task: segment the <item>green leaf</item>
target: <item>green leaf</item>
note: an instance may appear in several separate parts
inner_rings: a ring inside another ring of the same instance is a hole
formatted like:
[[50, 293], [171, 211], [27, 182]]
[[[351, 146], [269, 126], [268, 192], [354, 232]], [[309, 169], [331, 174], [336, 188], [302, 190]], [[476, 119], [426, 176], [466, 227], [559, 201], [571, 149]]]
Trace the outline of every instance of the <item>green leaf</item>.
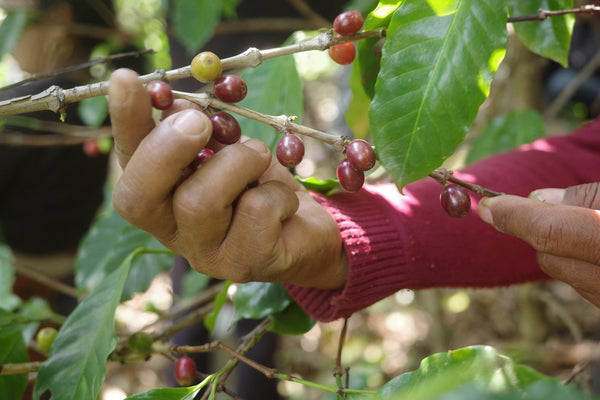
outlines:
[[42, 364], [34, 388], [34, 399], [51, 394], [51, 400], [96, 399], [105, 377], [107, 358], [116, 346], [116, 335], [114, 329], [114, 320], [116, 308], [120, 302], [121, 294], [133, 261], [142, 251], [137, 249], [126, 257], [121, 266], [105, 277], [99, 285], [89, 294], [82, 301], [69, 316], [59, 332], [51, 348], [49, 358]]
[[166, 254], [145, 254], [135, 259], [123, 293], [123, 300], [130, 298], [133, 294], [145, 291], [156, 276], [171, 267], [174, 256], [167, 251], [152, 235], [130, 224], [125, 220], [111, 207], [103, 213], [95, 222], [81, 242], [75, 263], [75, 284], [80, 291], [89, 291], [102, 282], [105, 277], [117, 268], [128, 254], [138, 248], [154, 249], [158, 252], [162, 251]]
[[168, 388], [154, 389], [146, 392], [135, 394], [126, 398], [125, 400], [194, 400], [199, 392], [207, 383], [203, 382], [195, 386], [176, 388]]
[[9, 11], [0, 25], [0, 59], [6, 54], [12, 51], [19, 40], [27, 23], [27, 14], [24, 8], [16, 8]]
[[[552, 59], [565, 67], [568, 67], [568, 57], [571, 39], [575, 18], [573, 14], [566, 14], [566, 15], [549, 18], [543, 21], [519, 22], [512, 24], [516, 33], [523, 43], [532, 51], [545, 57]], [[565, 10], [573, 8], [573, 0], [539, 0], [535, 1], [507, 0], [507, 6], [510, 17], [532, 14], [537, 14], [539, 9], [550, 10]]]
[[[28, 361], [27, 349], [21, 331], [22, 326], [18, 325], [0, 325], [0, 364], [11, 363], [22, 363]], [[21, 397], [25, 391], [27, 384], [28, 374], [21, 374], [17, 375], [0, 375], [0, 399], [17, 399]], [[6, 315], [6, 311], [1, 311], [1, 313]], [[0, 316], [0, 320], [5, 318]]]
[[0, 309], [11, 311], [15, 309], [20, 303], [20, 298], [13, 293], [13, 287], [15, 280], [15, 271], [11, 264], [12, 260], [12, 256], [10, 248], [6, 245], [0, 244]]
[[208, 40], [212, 37], [214, 30], [220, 19], [223, 5], [221, 1], [207, 0], [180, 0], [173, 2], [172, 13], [172, 24], [176, 36], [184, 46], [190, 55], [195, 55]]
[[543, 118], [538, 112], [531, 110], [520, 110], [518, 111], [513, 111], [495, 118], [477, 138], [473, 142], [466, 159], [467, 164], [500, 152], [505, 152], [524, 144], [530, 143], [546, 134], [546, 129]]
[[315, 320], [308, 316], [300, 306], [297, 303], [293, 302], [282, 311], [271, 315], [272, 323], [270, 330], [276, 333], [286, 335], [296, 335], [308, 332], [315, 324]]
[[232, 324], [242, 319], [260, 319], [282, 311], [293, 301], [282, 285], [273, 283], [255, 282], [250, 282], [239, 286], [233, 298], [234, 306], [234, 314]]
[[[378, 38], [372, 38], [357, 42], [357, 55], [356, 60], [353, 64], [353, 68], [351, 76], [351, 87], [355, 88], [362, 84], [364, 92], [369, 99], [373, 98], [375, 91], [375, 83], [379, 72], [381, 59], [375, 56], [372, 51], [373, 47], [380, 39]], [[387, 28], [394, 12], [405, 0], [381, 0], [375, 9], [368, 14], [364, 22], [363, 30], [371, 30]]]
[[466, 384], [472, 385], [485, 393], [506, 394], [516, 395], [534, 382], [546, 381], [559, 383], [555, 379], [539, 373], [528, 367], [516, 364], [509, 358], [499, 354], [490, 346], [473, 346], [436, 354], [423, 359], [418, 370], [400, 375], [385, 384], [377, 393], [375, 399], [380, 400], [388, 400], [404, 398], [415, 400], [425, 400], [459, 398], [444, 396]]
[[77, 111], [79, 116], [86, 126], [93, 127], [98, 127], [102, 125], [108, 115], [108, 106], [106, 96], [97, 96], [80, 101], [77, 107]]
[[397, 9], [392, 18], [383, 52], [381, 68], [376, 85], [376, 93], [369, 111], [371, 128], [379, 160], [391, 175], [399, 187], [424, 177], [440, 165], [452, 153], [463, 139], [481, 104], [487, 96], [493, 67], [490, 62], [496, 52], [504, 51], [506, 42], [506, 15], [503, 2], [497, 1], [461, 0], [433, 1], [409, 0]]
[[352, 93], [352, 97], [344, 114], [346, 122], [356, 138], [366, 138], [370, 131], [368, 111], [371, 99], [366, 93], [362, 84], [358, 76], [354, 71], [358, 68], [356, 62], [353, 66], [353, 70], [350, 81], [350, 88]]
[[[264, 61], [258, 68], [246, 70], [242, 75], [248, 87], [248, 95], [238, 105], [256, 110], [269, 115], [286, 115], [299, 117], [296, 122], [301, 121], [304, 109], [302, 85], [293, 57], [277, 57], [277, 58]], [[262, 140], [273, 149], [280, 137], [277, 131], [260, 122], [244, 118], [238, 118], [243, 134], [250, 137]]]
[[227, 294], [228, 290], [232, 283], [231, 281], [226, 281], [223, 288], [218, 295], [214, 298], [214, 308], [204, 319], [204, 324], [211, 334], [213, 334], [216, 323], [218, 317], [223, 307], [226, 303], [228, 299]]

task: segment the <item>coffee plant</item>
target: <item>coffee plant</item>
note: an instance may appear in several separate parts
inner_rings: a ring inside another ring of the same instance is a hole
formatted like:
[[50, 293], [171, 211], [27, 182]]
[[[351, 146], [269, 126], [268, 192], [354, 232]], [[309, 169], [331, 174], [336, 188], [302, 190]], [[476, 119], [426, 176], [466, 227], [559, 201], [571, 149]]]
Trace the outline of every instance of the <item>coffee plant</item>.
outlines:
[[[574, 14], [598, 12], [594, 5], [575, 8], [571, 0], [429, 0], [382, 0], [369, 10], [348, 10], [320, 30], [293, 35], [281, 47], [263, 50], [253, 48], [227, 59], [205, 50], [190, 58], [190, 64], [173, 69], [160, 68], [139, 78], [148, 87], [150, 100], [158, 110], [170, 107], [174, 99], [186, 99], [198, 105], [212, 117], [215, 139], [225, 145], [237, 142], [242, 134], [264, 140], [285, 167], [296, 167], [306, 153], [302, 136], [320, 140], [341, 154], [336, 177], [327, 180], [299, 179], [310, 189], [327, 193], [337, 190], [359, 191], [377, 161], [399, 188], [429, 175], [440, 182], [441, 203], [451, 216], [460, 217], [468, 212], [470, 201], [466, 189], [489, 197], [500, 193], [457, 179], [442, 165], [464, 140], [490, 90], [490, 85], [507, 50], [507, 25], [531, 51], [566, 66]], [[65, 318], [45, 306], [21, 300], [11, 291], [15, 277], [9, 249], [3, 247], [0, 260], [0, 399], [19, 399], [32, 378], [34, 399], [97, 399], [110, 363], [141, 362], [160, 355], [171, 358], [180, 388], [158, 388], [132, 395], [127, 399], [192, 399], [205, 389], [205, 398], [212, 399], [227, 388], [227, 379], [234, 366], [243, 362], [270, 378], [296, 382], [340, 399], [581, 399], [588, 398], [577, 390], [510, 359], [488, 346], [475, 346], [434, 354], [423, 359], [418, 370], [397, 376], [377, 388], [351, 387], [344, 379], [349, 373], [337, 360], [333, 384], [314, 382], [259, 364], [245, 355], [267, 330], [290, 336], [307, 332], [315, 324], [278, 284], [250, 283], [239, 286], [231, 301], [227, 295], [231, 282], [209, 287], [192, 272], [188, 277], [197, 295], [178, 304], [142, 331], [131, 332], [115, 331], [115, 313], [119, 304], [148, 289], [154, 278], [171, 267], [175, 255], [161, 246], [153, 237], [124, 221], [109, 205], [104, 208], [80, 245], [75, 264], [75, 287], [66, 291], [78, 300], [76, 308]], [[352, 64], [349, 84], [353, 94], [346, 119], [356, 138], [335, 135], [302, 124], [303, 104], [302, 86], [294, 56], [305, 52], [326, 52], [340, 65]], [[174, 33], [189, 50], [197, 53], [208, 40], [222, 16], [232, 15], [239, 1], [180, 0], [170, 8]], [[67, 104], [104, 98], [109, 84], [103, 81], [71, 88], [51, 87], [40, 94], [0, 101], [0, 116], [9, 118], [32, 111], [49, 110], [62, 114]], [[234, 306], [233, 320], [254, 319], [263, 321], [235, 349], [217, 341], [198, 346], [173, 345], [169, 339], [183, 328], [202, 321], [212, 331], [221, 310], [229, 300]], [[0, 27], [0, 54], [9, 53], [27, 21], [18, 7], [9, 11]], [[230, 355], [231, 360], [215, 372], [198, 371], [186, 354], [217, 351]], [[191, 76], [206, 86], [199, 93], [171, 90], [168, 83]], [[537, 124], [537, 115], [515, 112], [500, 117], [499, 124]], [[182, 174], [183, 181], [214, 154], [207, 148]], [[479, 158], [491, 153], [484, 134], [471, 151]], [[97, 139], [81, 139], [89, 156], [100, 153]], [[40, 361], [29, 360], [28, 348], [37, 347], [46, 356]], [[535, 139], [514, 137], [509, 147]], [[353, 5], [374, 3], [354, 1]], [[42, 323], [54, 328], [39, 328]]]

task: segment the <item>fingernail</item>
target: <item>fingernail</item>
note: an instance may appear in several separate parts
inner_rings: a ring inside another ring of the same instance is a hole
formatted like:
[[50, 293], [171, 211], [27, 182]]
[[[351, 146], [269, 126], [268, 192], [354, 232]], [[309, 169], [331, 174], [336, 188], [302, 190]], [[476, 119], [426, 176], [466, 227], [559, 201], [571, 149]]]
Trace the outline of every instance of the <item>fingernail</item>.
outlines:
[[530, 193], [529, 198], [532, 199], [549, 203], [554, 204], [561, 204], [564, 198], [565, 194], [565, 189], [549, 188], [543, 189], [536, 190]]
[[194, 110], [186, 110], [176, 114], [174, 121], [172, 123], [172, 127], [177, 130], [181, 133], [185, 135], [197, 136], [202, 134], [206, 131], [207, 127], [207, 120], [200, 111]]
[[490, 199], [486, 198], [482, 198], [479, 202], [478, 204], [477, 211], [480, 218], [485, 222], [492, 225], [494, 224], [492, 214], [488, 206]]

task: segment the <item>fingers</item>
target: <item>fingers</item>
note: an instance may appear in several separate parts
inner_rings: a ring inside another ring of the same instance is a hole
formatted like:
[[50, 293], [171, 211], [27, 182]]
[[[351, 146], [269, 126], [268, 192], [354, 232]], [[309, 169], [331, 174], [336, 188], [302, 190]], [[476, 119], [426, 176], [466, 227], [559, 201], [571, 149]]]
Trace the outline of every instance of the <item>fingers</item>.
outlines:
[[126, 69], [120, 69], [112, 72], [108, 93], [108, 103], [115, 144], [114, 148], [120, 164], [124, 168], [140, 142], [155, 126], [152, 116], [152, 108], [150, 99], [145, 89], [138, 79], [138, 75], [134, 71]]
[[595, 182], [569, 187], [566, 189], [556, 189], [552, 188], [546, 189], [540, 189], [533, 192], [529, 197], [555, 204], [561, 204], [577, 206], [595, 209], [600, 209], [600, 182]]
[[130, 222], [150, 232], [163, 241], [174, 235], [176, 229], [171, 200], [172, 191], [183, 170], [206, 144], [210, 137], [212, 126], [209, 120], [202, 112], [195, 110], [186, 110], [170, 116], [162, 122], [139, 143], [136, 151], [132, 154], [114, 191], [113, 202], [115, 209]]
[[596, 306], [600, 307], [600, 293], [597, 292], [600, 285], [600, 266], [570, 258], [560, 257], [546, 253], [538, 253], [537, 259], [539, 265], [549, 276], [567, 283], [577, 290], [581, 295]]
[[271, 158], [269, 150], [263, 142], [253, 140], [244, 144], [238, 143], [225, 147], [204, 164], [189, 178], [178, 187], [173, 196], [173, 208], [179, 231], [179, 239], [188, 244], [197, 242], [198, 253], [209, 252], [220, 246], [228, 230], [232, 215], [232, 205], [246, 189], [249, 184], [257, 180], [268, 166]]
[[530, 199], [514, 196], [505, 195], [497, 197], [482, 199], [479, 204], [478, 211], [481, 218], [503, 232], [518, 237], [532, 245], [537, 251], [563, 257], [568, 257], [595, 264], [600, 264], [600, 247], [597, 242], [600, 235], [600, 215], [596, 210], [565, 205], [554, 205]]

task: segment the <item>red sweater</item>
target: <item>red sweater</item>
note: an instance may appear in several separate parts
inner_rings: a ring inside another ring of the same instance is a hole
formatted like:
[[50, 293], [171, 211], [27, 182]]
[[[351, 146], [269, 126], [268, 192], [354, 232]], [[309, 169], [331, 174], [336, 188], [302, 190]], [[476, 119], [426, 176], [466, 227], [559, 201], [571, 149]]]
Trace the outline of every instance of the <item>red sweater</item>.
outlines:
[[[288, 293], [314, 318], [324, 322], [348, 316], [402, 289], [422, 289], [436, 287], [486, 287], [503, 286], [549, 278], [537, 267], [535, 252], [530, 246], [516, 238], [502, 234], [479, 219], [476, 213], [477, 198], [472, 196], [472, 209], [468, 216], [461, 219], [450, 218], [442, 209], [439, 198], [441, 185], [430, 177], [406, 186], [402, 196], [393, 184], [370, 185], [357, 193], [340, 193], [328, 197], [316, 196], [318, 200], [335, 218], [339, 226], [349, 263], [349, 276], [344, 288], [337, 290], [321, 290], [287, 285]], [[501, 154], [474, 164], [455, 174], [459, 178], [505, 193], [526, 196], [535, 189], [551, 187], [561, 188], [589, 182], [600, 181], [600, 118], [568, 135], [540, 140], [511, 152]]]

